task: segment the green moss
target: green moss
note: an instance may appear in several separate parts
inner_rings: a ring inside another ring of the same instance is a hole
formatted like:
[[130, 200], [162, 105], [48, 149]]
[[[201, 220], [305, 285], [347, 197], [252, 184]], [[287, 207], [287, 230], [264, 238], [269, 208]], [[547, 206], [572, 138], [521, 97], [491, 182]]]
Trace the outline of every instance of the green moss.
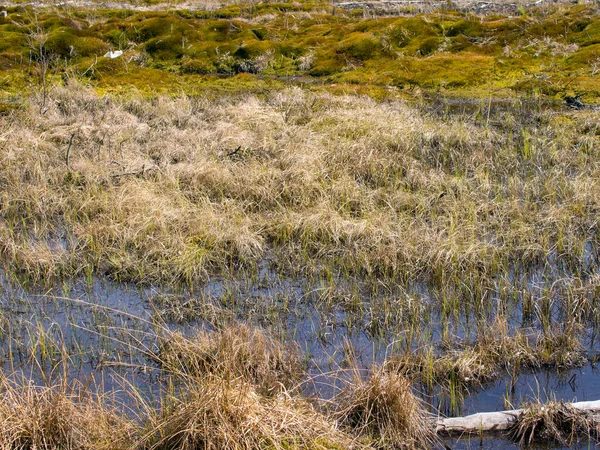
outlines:
[[480, 20], [472, 19], [470, 20], [462, 20], [451, 25], [445, 34], [448, 37], [463, 35], [476, 37], [480, 37], [484, 35], [485, 29], [484, 25], [482, 24]]
[[451, 38], [449, 43], [447, 46], [446, 50], [452, 53], [456, 53], [468, 51], [475, 51], [473, 42], [470, 41], [466, 36], [462, 35], [458, 35], [458, 36]]
[[22, 54], [14, 52], [0, 52], [0, 71], [9, 71], [13, 69], [19, 68], [22, 60]]
[[588, 65], [592, 62], [600, 62], [600, 44], [595, 44], [584, 47], [581, 47], [578, 51], [566, 58], [566, 62], [569, 67], [574, 68], [578, 66]]
[[328, 76], [341, 71], [345, 67], [343, 62], [336, 58], [318, 57], [308, 73], [313, 76], [317, 77]]
[[360, 61], [364, 61], [373, 57], [381, 51], [381, 44], [373, 35], [369, 33], [356, 32], [350, 34], [347, 38], [340, 42], [337, 49], [337, 53], [347, 56]]
[[286, 41], [279, 46], [279, 52], [284, 56], [290, 58], [296, 58], [303, 55], [303, 54], [307, 53], [305, 46], [301, 45], [297, 45], [292, 41]]
[[443, 41], [443, 39], [435, 37], [430, 37], [423, 40], [420, 44], [418, 48], [418, 53], [423, 56], [429, 55], [437, 50]]
[[195, 59], [188, 59], [183, 62], [182, 61], [181, 70], [182, 73], [193, 74], [201, 74], [205, 75], [217, 73], [217, 68], [211, 61]]
[[276, 43], [269, 41], [262, 41], [254, 40], [252, 41], [246, 42], [242, 45], [234, 52], [234, 56], [243, 59], [255, 58], [256, 57], [264, 54], [267, 52], [278, 52], [278, 46]]
[[202, 31], [205, 36], [205, 39], [217, 42], [224, 42], [239, 38], [241, 33], [245, 31], [249, 34], [246, 35], [251, 39], [254, 38], [254, 34], [249, 30], [246, 24], [227, 20], [210, 20], [203, 23]]
[[553, 18], [542, 21], [538, 23], [534, 23], [529, 26], [527, 32], [529, 36], [534, 37], [545, 37], [547, 36], [552, 37], [556, 37], [564, 35], [565, 31], [569, 29], [570, 24], [570, 20], [566, 18]]
[[98, 38], [88, 36], [82, 37], [76, 36], [70, 29], [61, 29], [54, 32], [46, 41], [45, 46], [48, 52], [60, 58], [67, 58], [71, 57], [100, 55], [105, 53], [109, 49], [108, 45]]
[[[303, 72], [327, 82], [345, 83], [355, 90], [374, 85], [416, 86], [465, 92], [478, 90], [482, 86], [525, 91], [551, 92], [536, 79], [550, 79], [558, 86], [575, 83], [590, 92], [594, 91], [591, 64], [596, 64], [600, 39], [600, 19], [591, 8], [569, 7], [529, 11], [536, 17], [470, 16], [454, 11], [440, 11], [431, 14], [399, 18], [354, 18], [340, 10], [335, 16], [314, 12], [315, 3], [235, 5], [216, 11], [139, 12], [95, 10], [93, 20], [81, 10], [42, 13], [37, 17], [50, 34], [48, 49], [82, 74], [94, 63], [93, 56], [105, 52], [109, 47], [126, 49], [135, 44], [137, 50], [148, 56], [135, 61], [101, 59], [87, 75], [94, 81], [126, 86], [125, 75], [128, 69], [133, 75], [130, 85], [145, 88], [142, 63], [159, 73], [179, 73], [186, 77], [218, 73], [261, 72], [270, 76], [285, 77]], [[6, 19], [0, 17], [0, 69], [28, 74], [29, 54], [27, 34], [33, 32], [31, 17], [16, 10]], [[566, 46], [572, 43], [579, 44], [579, 50], [565, 59], [555, 52], [553, 46]], [[294, 16], [280, 12], [312, 10], [310, 14]], [[268, 20], [252, 20], [260, 14], [272, 14]], [[62, 64], [56, 71], [72, 69]], [[222, 16], [243, 18], [215, 19]]]
[[425, 21], [423, 17], [410, 17], [412, 18], [401, 19], [394, 22], [391, 26], [391, 36], [395, 39], [398, 46], [403, 47], [409, 44], [411, 39], [418, 36], [420, 37], [441, 36], [443, 32], [441, 25]]
[[55, 31], [62, 28], [79, 29], [84, 28], [88, 24], [75, 20], [70, 17], [48, 13], [37, 16], [37, 22], [45, 32], [50, 32]]
[[264, 40], [268, 38], [269, 34], [268, 30], [264, 27], [259, 27], [261, 28], [255, 28], [251, 30], [254, 34], [258, 40]]
[[109, 43], [116, 48], [125, 48], [129, 45], [129, 40], [126, 33], [119, 29], [113, 29], [102, 34], [103, 38]]
[[168, 16], [164, 17], [155, 17], [145, 20], [138, 24], [129, 28], [128, 33], [128, 37], [136, 42], [142, 43], [154, 38], [165, 36], [170, 36], [176, 34], [180, 36], [192, 31], [192, 27], [182, 19], [176, 16]]
[[0, 52], [9, 51], [13, 51], [25, 46], [27, 43], [27, 39], [25, 35], [21, 33], [9, 32], [2, 32], [0, 35]]
[[573, 42], [577, 43], [581, 46], [586, 46], [595, 44], [600, 43], [600, 20], [595, 21], [590, 23], [580, 32], [575, 34], [573, 38]]
[[242, 7], [233, 5], [231, 6], [223, 7], [216, 10], [210, 13], [207, 17], [215, 18], [228, 19], [233, 18], [240, 17], [242, 11]]
[[185, 55], [193, 58], [200, 59], [207, 58], [214, 61], [220, 56], [228, 54], [232, 54], [236, 51], [238, 46], [232, 43], [219, 43], [211, 41], [197, 41], [189, 44], [185, 50]]
[[170, 36], [153, 38], [146, 42], [144, 46], [145, 51], [153, 57], [159, 60], [165, 61], [177, 59], [183, 55], [185, 42], [182, 35], [175, 34]]

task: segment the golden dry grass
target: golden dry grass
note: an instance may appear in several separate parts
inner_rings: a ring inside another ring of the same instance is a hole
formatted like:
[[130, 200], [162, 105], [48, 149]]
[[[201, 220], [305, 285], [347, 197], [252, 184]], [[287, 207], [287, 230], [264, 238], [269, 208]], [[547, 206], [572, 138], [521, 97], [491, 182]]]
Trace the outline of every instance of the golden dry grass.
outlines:
[[[448, 283], [455, 274], [480, 273], [484, 278], [511, 267], [511, 263], [534, 264], [552, 255], [566, 262], [581, 259], [586, 241], [595, 235], [594, 213], [599, 202], [594, 111], [576, 115], [533, 112], [523, 119], [535, 121], [522, 130], [515, 115], [510, 113], [490, 124], [467, 119], [449, 121], [428, 116], [402, 102], [377, 103], [369, 98], [316, 94], [294, 88], [260, 97], [224, 99], [189, 98], [119, 101], [98, 95], [77, 84], [54, 89], [48, 111], [42, 114], [32, 105], [2, 119], [1, 156], [2, 253], [8, 270], [39, 280], [97, 272], [122, 280], [196, 283], [218, 270], [253, 266], [272, 250], [281, 266], [309, 273], [330, 264], [371, 277], [387, 276], [402, 280], [418, 277]], [[67, 168], [66, 152], [73, 135]]]
[[208, 332], [200, 331], [188, 338], [179, 333], [168, 333], [163, 339], [163, 343], [157, 358], [165, 371], [196, 379], [212, 374], [226, 380], [242, 379], [251, 384], [260, 394], [268, 396], [286, 391], [290, 392], [296, 390], [304, 375], [304, 365], [298, 353], [298, 349], [290, 345], [285, 345], [273, 339], [266, 331], [241, 324], [236, 324], [221, 331]]
[[10, 380], [3, 377], [0, 386], [0, 446], [3, 450], [22, 449], [33, 449], [48, 450], [52, 449], [79, 450], [114, 450], [131, 448], [137, 428], [136, 424], [118, 413], [105, 402], [105, 398], [95, 396], [81, 387], [77, 389], [65, 382], [47, 387], [37, 386], [24, 380]]
[[380, 367], [374, 367], [369, 375], [365, 376], [358, 370], [354, 368], [352, 376], [345, 384], [344, 388], [336, 399], [339, 420], [359, 433], [368, 436], [375, 441], [380, 448], [428, 448], [434, 443], [435, 439], [431, 420], [426, 411], [424, 404], [415, 394], [408, 378], [397, 372], [391, 372]]
[[142, 436], [141, 447], [151, 449], [228, 449], [237, 450], [268, 449], [317, 449], [367, 447], [358, 443], [354, 445], [352, 436], [341, 431], [335, 422], [320, 413], [303, 398], [282, 392], [275, 396], [266, 397], [259, 394], [254, 387], [242, 378], [226, 380], [216, 375], [208, 375], [185, 385], [184, 393], [177, 397], [167, 399], [168, 408], [149, 421], [150, 432]]

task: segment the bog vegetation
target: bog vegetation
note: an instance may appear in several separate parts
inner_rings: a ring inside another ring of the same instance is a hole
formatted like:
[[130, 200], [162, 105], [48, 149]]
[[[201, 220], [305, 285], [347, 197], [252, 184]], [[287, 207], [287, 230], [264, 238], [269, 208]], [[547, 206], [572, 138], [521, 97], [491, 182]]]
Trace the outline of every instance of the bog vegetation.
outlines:
[[[358, 13], [315, 3], [266, 3], [195, 9], [156, 10], [10, 7], [0, 21], [0, 243], [3, 291], [0, 342], [5, 352], [0, 394], [0, 448], [133, 449], [257, 449], [428, 448], [436, 444], [430, 412], [458, 413], [462, 397], [502, 377], [544, 369], [567, 370], [596, 359], [598, 322], [598, 214], [600, 207], [600, 111], [591, 106], [576, 110], [563, 106], [563, 96], [579, 96], [587, 106], [597, 101], [600, 29], [596, 6], [519, 9], [517, 16], [475, 14], [452, 6], [426, 14]], [[570, 443], [568, 433], [596, 434], [591, 419], [574, 415], [562, 404], [549, 409], [532, 404], [512, 434], [524, 445], [543, 438]], [[69, 292], [81, 281], [91, 291], [104, 279], [152, 291], [143, 298], [142, 313], [73, 298]], [[309, 338], [327, 344], [339, 328], [345, 330], [343, 343], [325, 363], [315, 363], [309, 345], [289, 323], [318, 316]], [[386, 349], [384, 357], [364, 367], [353, 349], [353, 332]], [[313, 394], [316, 378], [332, 386], [327, 398]], [[427, 404], [440, 391], [449, 404]], [[102, 55], [118, 49], [124, 53], [115, 59]], [[106, 383], [107, 371], [118, 379]]]
[[[384, 98], [391, 89], [411, 92], [416, 89], [437, 89], [477, 97], [542, 94], [552, 97], [575, 91], [594, 99], [598, 96], [597, 76], [600, 65], [600, 24], [595, 7], [583, 5], [512, 10], [517, 17], [497, 14], [479, 15], [448, 5], [446, 9], [426, 14], [409, 14], [378, 17], [375, 12], [358, 14], [324, 4], [309, 3], [266, 3], [228, 6], [208, 9], [176, 9], [177, 5], [162, 11], [129, 9], [108, 10], [71, 6], [33, 10], [25, 7], [8, 8], [6, 17], [0, 18], [0, 72], [6, 92], [19, 93], [31, 86], [32, 79], [40, 78], [40, 63], [49, 77], [80, 77], [102, 91], [119, 92], [135, 89], [147, 94], [185, 92], [194, 94], [216, 89], [243, 92], [261, 90], [270, 85], [282, 85], [282, 78], [309, 77], [308, 81], [349, 85], [344, 88]], [[218, 82], [207, 75], [229, 75], [256, 74], [261, 77], [238, 78], [235, 83]], [[101, 57], [109, 50], [125, 51], [122, 57], [114, 59]]]

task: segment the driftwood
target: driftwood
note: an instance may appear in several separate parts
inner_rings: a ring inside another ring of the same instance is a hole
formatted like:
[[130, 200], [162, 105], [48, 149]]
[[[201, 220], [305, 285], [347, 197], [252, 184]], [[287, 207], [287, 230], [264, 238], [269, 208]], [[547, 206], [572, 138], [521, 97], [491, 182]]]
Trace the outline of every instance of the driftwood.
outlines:
[[[439, 434], [446, 434], [450, 435], [463, 434], [489, 433], [499, 431], [506, 431], [514, 424], [519, 416], [525, 410], [519, 409], [497, 412], [479, 413], [464, 417], [444, 418], [438, 419], [436, 423], [436, 432]], [[600, 412], [600, 400], [596, 401], [591, 401], [571, 403], [567, 405], [579, 410], [592, 413], [596, 412]], [[593, 415], [591, 419], [600, 420], [600, 416]]]

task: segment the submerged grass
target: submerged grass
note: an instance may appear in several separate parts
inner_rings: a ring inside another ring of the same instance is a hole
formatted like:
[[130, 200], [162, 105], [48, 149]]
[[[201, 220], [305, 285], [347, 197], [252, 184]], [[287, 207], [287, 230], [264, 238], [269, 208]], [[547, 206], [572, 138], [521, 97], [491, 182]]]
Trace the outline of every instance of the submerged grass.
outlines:
[[455, 343], [449, 344], [459, 348], [450, 349], [444, 348], [437, 350], [432, 346], [392, 358], [389, 365], [394, 371], [408, 374], [415, 380], [430, 388], [440, 386], [450, 389], [454, 388], [481, 387], [503, 376], [509, 375], [514, 376], [522, 371], [534, 371], [542, 368], [563, 371], [584, 365], [588, 359], [585, 349], [576, 333], [560, 331], [551, 331], [545, 334], [529, 329], [511, 331], [505, 318], [496, 317], [495, 321], [487, 327], [482, 327], [483, 333], [472, 343], [460, 345]]

